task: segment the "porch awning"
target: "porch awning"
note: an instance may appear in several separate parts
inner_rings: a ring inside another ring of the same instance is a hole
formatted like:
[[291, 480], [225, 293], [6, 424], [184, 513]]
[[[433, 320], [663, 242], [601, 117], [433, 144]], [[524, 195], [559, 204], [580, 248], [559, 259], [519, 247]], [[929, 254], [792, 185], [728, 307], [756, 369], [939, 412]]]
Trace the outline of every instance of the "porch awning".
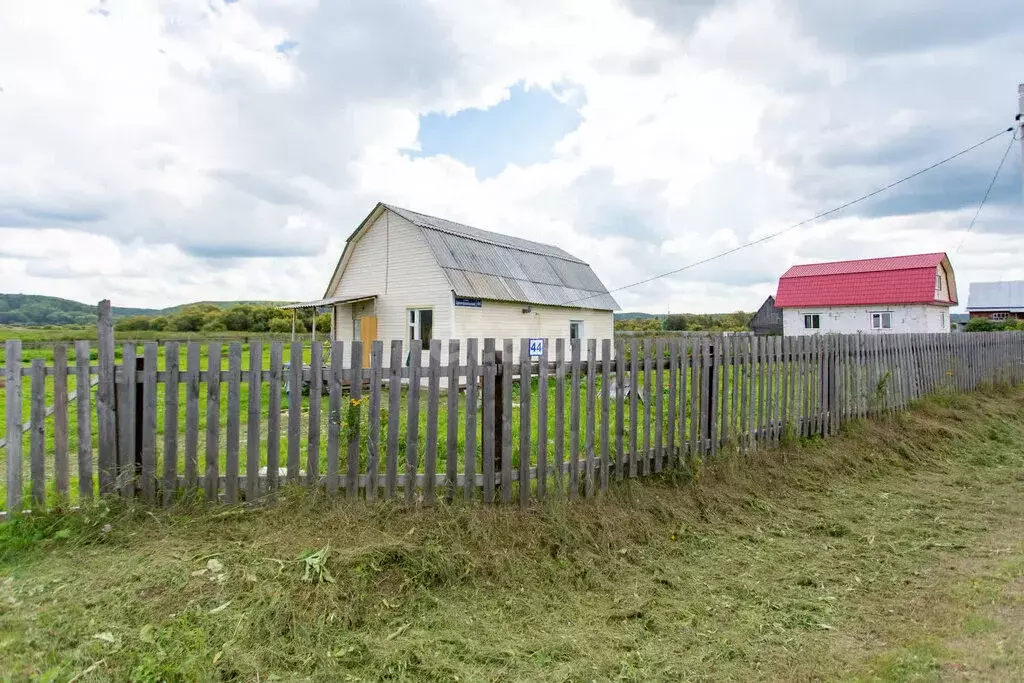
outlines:
[[332, 297], [314, 301], [300, 302], [280, 306], [280, 308], [289, 310], [315, 308], [340, 304], [361, 302], [375, 299], [377, 295], [373, 294], [367, 294], [363, 295], [356, 295]]

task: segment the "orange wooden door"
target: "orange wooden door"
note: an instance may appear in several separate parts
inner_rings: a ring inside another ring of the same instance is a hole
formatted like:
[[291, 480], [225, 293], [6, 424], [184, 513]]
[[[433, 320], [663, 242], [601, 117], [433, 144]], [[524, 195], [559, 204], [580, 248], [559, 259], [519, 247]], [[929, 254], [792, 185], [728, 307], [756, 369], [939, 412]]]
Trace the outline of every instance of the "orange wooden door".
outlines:
[[377, 340], [377, 320], [375, 316], [362, 316], [360, 319], [360, 335], [363, 348], [363, 367], [369, 367], [370, 361], [371, 346], [373, 341]]

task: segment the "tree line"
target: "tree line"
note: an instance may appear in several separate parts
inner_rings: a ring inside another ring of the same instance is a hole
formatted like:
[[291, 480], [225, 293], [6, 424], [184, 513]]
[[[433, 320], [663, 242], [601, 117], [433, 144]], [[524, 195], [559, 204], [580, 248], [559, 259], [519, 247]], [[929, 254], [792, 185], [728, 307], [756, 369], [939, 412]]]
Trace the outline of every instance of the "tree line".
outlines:
[[[115, 329], [119, 331], [222, 332], [287, 333], [292, 331], [293, 312], [273, 306], [242, 304], [223, 309], [213, 304], [195, 304], [185, 307], [173, 314], [132, 316], [119, 319], [115, 323]], [[314, 319], [313, 309], [297, 309], [295, 328], [297, 332], [310, 332]], [[330, 313], [325, 313], [315, 317], [317, 331], [327, 334], [330, 330]]]
[[622, 331], [652, 332], [665, 331], [726, 332], [738, 332], [751, 330], [749, 324], [754, 314], [740, 311], [730, 313], [708, 314], [673, 314], [655, 317], [633, 317], [615, 320], [615, 329]]

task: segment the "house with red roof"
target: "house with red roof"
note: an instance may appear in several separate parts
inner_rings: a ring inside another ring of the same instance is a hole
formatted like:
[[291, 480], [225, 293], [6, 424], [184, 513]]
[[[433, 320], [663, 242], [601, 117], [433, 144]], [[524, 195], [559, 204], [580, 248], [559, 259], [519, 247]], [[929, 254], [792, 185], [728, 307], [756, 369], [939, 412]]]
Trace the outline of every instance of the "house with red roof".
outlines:
[[775, 303], [783, 312], [783, 329], [786, 337], [830, 333], [948, 333], [950, 329], [949, 309], [957, 304], [957, 290], [953, 269], [945, 252], [799, 265], [791, 267], [780, 278]]

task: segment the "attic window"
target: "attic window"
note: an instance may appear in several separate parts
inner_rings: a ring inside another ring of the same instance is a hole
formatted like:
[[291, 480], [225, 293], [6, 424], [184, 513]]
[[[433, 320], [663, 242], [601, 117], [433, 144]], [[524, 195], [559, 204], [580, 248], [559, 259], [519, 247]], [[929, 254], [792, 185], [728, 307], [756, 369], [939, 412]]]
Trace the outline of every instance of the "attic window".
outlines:
[[936, 291], [941, 291], [942, 287], [942, 279], [941, 275], [936, 274]]

